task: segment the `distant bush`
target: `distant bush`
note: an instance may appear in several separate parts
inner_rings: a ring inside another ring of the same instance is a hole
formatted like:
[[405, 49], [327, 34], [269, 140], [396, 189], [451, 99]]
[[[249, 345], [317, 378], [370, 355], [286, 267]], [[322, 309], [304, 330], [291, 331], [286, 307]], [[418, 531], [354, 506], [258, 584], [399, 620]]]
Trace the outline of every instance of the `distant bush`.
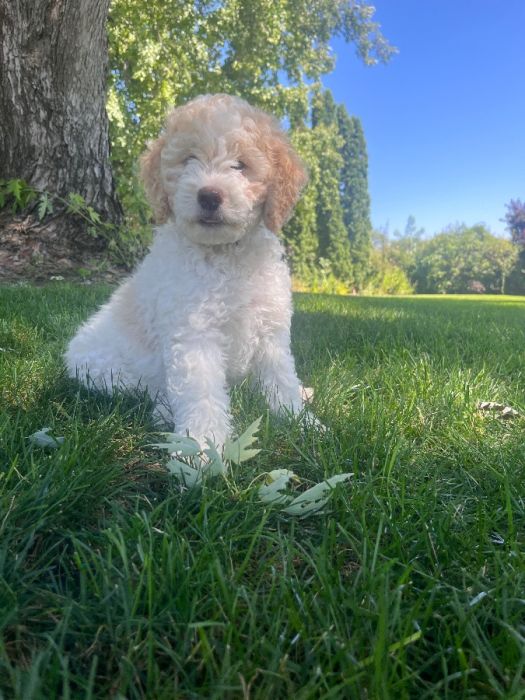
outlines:
[[375, 271], [363, 290], [365, 294], [380, 295], [405, 295], [412, 294], [414, 290], [405, 272], [399, 267], [393, 264], [377, 259], [381, 256], [375, 251], [371, 261], [376, 263]]
[[460, 226], [443, 232], [420, 244], [416, 250], [413, 277], [418, 292], [427, 293], [462, 293], [477, 292], [504, 293], [506, 289], [506, 282], [518, 260], [518, 251], [515, 245], [508, 240], [495, 236], [482, 225], [470, 227]]
[[293, 290], [313, 293], [345, 295], [349, 294], [349, 289], [346, 283], [339, 279], [332, 270], [330, 262], [326, 258], [321, 258], [318, 265], [315, 268], [305, 269], [301, 276], [293, 276]]

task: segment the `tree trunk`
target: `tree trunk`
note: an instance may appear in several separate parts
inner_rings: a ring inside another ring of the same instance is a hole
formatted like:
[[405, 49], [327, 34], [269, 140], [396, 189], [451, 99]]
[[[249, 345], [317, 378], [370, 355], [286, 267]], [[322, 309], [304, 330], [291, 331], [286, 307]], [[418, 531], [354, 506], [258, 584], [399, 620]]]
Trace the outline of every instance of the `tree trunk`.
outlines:
[[[65, 197], [70, 193], [79, 193], [105, 220], [119, 224], [122, 214], [115, 192], [109, 157], [108, 121], [105, 108], [106, 94], [106, 75], [108, 58], [106, 28], [109, 0], [0, 0], [0, 178], [24, 180], [35, 188]], [[42, 224], [29, 212], [15, 216], [5, 208], [0, 214], [0, 280], [24, 276], [44, 277], [88, 265], [91, 259], [102, 259], [108, 242], [105, 238], [89, 235], [86, 224], [80, 219], [60, 213]]]

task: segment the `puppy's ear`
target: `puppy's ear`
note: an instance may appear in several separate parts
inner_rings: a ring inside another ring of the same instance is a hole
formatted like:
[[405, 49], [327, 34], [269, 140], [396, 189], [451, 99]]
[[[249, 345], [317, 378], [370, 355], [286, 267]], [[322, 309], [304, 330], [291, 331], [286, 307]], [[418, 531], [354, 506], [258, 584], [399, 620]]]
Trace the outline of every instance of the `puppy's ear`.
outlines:
[[299, 198], [301, 191], [308, 181], [308, 176], [304, 165], [284, 135], [280, 133], [274, 135], [269, 144], [269, 159], [272, 166], [268, 191], [264, 212], [264, 222], [269, 229], [277, 233], [291, 216], [294, 206]]
[[164, 188], [161, 175], [161, 154], [167, 138], [163, 135], [157, 139], [149, 143], [147, 149], [142, 155], [139, 160], [140, 170], [140, 176], [149, 202], [152, 207], [155, 221], [160, 224], [166, 222], [169, 214], [169, 206], [167, 194]]

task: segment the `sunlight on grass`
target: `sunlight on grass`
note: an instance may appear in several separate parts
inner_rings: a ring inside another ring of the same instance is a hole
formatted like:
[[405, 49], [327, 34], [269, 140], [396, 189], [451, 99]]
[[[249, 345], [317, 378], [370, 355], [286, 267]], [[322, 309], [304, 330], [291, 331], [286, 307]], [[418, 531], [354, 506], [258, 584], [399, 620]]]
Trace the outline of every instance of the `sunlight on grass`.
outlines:
[[[449, 297], [363, 298], [297, 294], [292, 343], [302, 381], [315, 389], [314, 410], [327, 429], [269, 415], [261, 396], [244, 386], [233, 390], [233, 412], [239, 433], [262, 415], [256, 453], [236, 468], [235, 480], [188, 492], [166, 471], [164, 453], [150, 446], [163, 438], [154, 430], [151, 405], [144, 393], [106, 395], [90, 393], [66, 377], [60, 355], [77, 324], [108, 296], [108, 287], [77, 287], [57, 283], [44, 288], [0, 288], [0, 626], [0, 696], [25, 698], [240, 698], [249, 685], [250, 697], [345, 698], [522, 698], [525, 657], [523, 642], [525, 430], [525, 300], [515, 297]], [[298, 520], [260, 502], [261, 474], [298, 473], [311, 486], [337, 474], [353, 472], [352, 480], [330, 495], [329, 514]], [[45, 427], [57, 442], [51, 449], [28, 438]], [[516, 411], [505, 421], [500, 415], [506, 406]], [[480, 409], [481, 402], [495, 402], [491, 410]]]

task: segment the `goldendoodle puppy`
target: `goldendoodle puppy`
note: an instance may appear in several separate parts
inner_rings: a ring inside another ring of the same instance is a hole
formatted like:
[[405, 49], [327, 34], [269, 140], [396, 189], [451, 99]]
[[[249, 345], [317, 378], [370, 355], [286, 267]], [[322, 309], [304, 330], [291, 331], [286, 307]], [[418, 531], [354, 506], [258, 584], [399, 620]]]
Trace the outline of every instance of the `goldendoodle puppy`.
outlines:
[[145, 386], [163, 415], [174, 422], [176, 431], [189, 434], [203, 444], [206, 437], [222, 445], [230, 430], [228, 385], [249, 375], [260, 383], [274, 412], [284, 407], [296, 412], [302, 409], [301, 390], [290, 348], [290, 327], [292, 308], [290, 276], [277, 233], [287, 220], [307, 179], [304, 167], [275, 119], [236, 97], [221, 94], [201, 96], [172, 111], [159, 138], [151, 143], [141, 159], [141, 176], [158, 224], [152, 248], [135, 273], [116, 290], [108, 303], [81, 327], [67, 348], [66, 359], [69, 374], [96, 388]]

